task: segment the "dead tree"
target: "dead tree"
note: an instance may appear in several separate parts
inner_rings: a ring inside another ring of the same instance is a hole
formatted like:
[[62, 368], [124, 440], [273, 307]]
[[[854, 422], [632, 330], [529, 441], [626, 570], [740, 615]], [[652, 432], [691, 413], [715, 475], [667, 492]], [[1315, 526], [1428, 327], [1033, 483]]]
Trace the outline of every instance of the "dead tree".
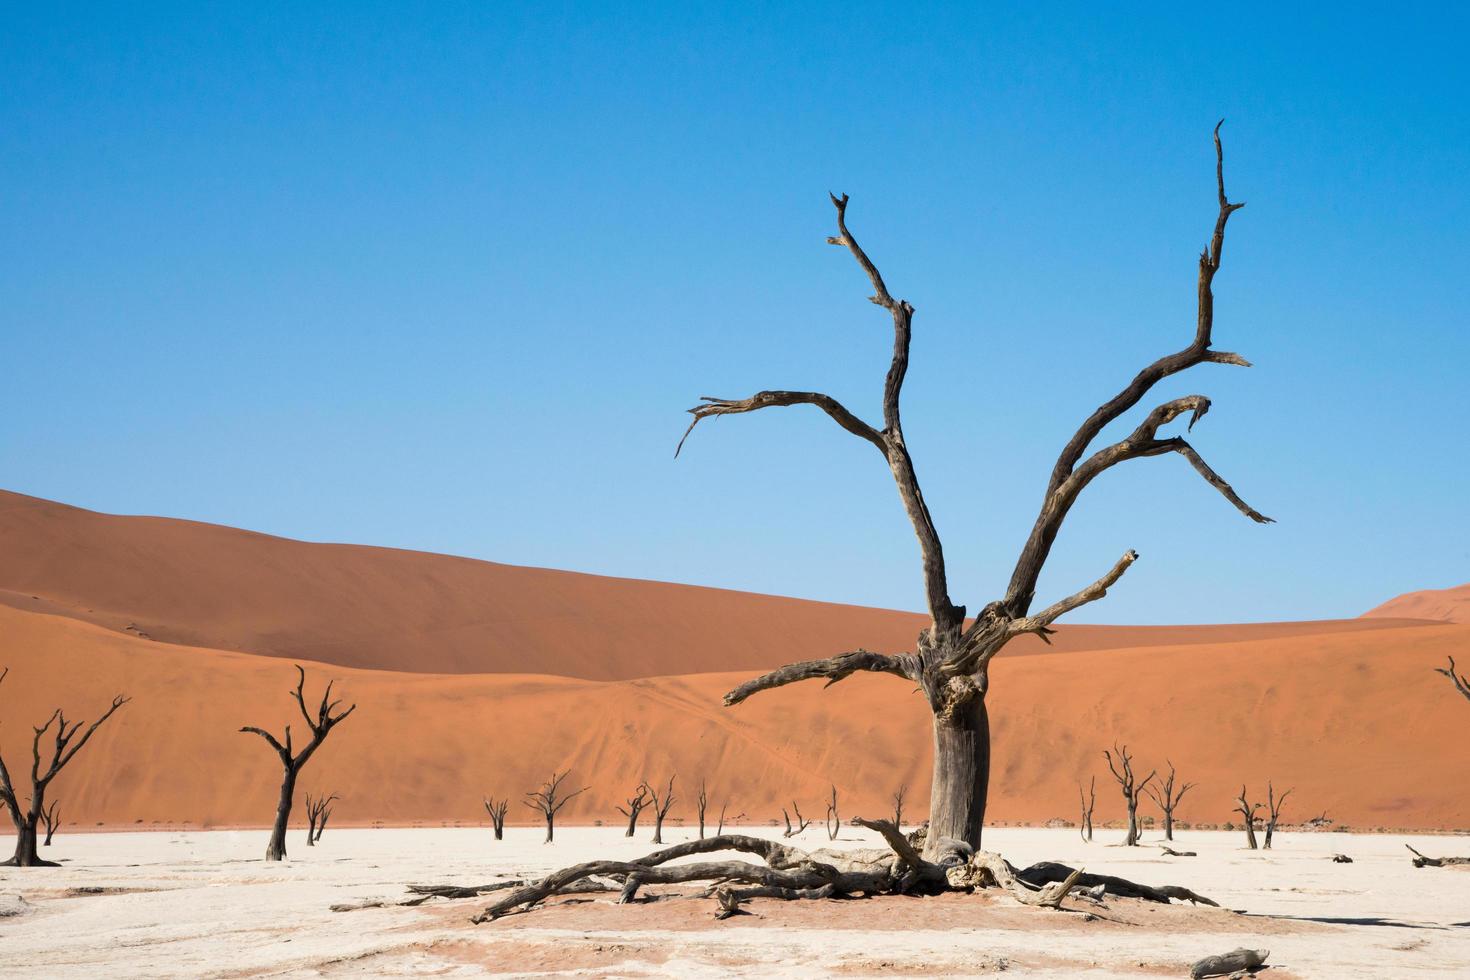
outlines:
[[299, 773], [324, 741], [331, 730], [355, 710], [355, 703], [339, 714], [333, 714], [341, 700], [334, 701], [330, 698], [333, 682], [329, 680], [314, 715], [307, 707], [304, 695], [305, 671], [300, 665], [295, 665], [298, 672], [298, 683], [291, 694], [312, 735], [308, 743], [298, 751], [294, 750], [290, 725], [285, 726], [283, 741], [263, 729], [252, 726], [241, 727], [240, 732], [256, 734], [265, 740], [277, 754], [283, 766], [283, 777], [276, 814], [266, 852], [266, 861], [280, 861], [286, 857], [286, 830], [294, 800], [294, 792]]
[[700, 840], [705, 837], [706, 815], [708, 804], [708, 800], [705, 780], [702, 777], [696, 798], [697, 815]]
[[1262, 808], [1262, 804], [1248, 802], [1246, 786], [1243, 784], [1237, 803], [1236, 811], [1242, 814], [1249, 849], [1259, 849], [1256, 834], [1257, 813]]
[[1148, 794], [1162, 812], [1164, 819], [1164, 838], [1169, 841], [1173, 840], [1174, 811], [1189, 789], [1197, 784], [1185, 783], [1176, 790], [1176, 771], [1171, 761], [1165, 760], [1169, 767], [1168, 775], [1161, 784], [1145, 788]]
[[893, 794], [894, 811], [893, 824], [901, 830], [904, 825], [903, 817], [903, 813], [906, 791], [906, 784], [900, 786], [898, 790]]
[[1079, 782], [1080, 815], [1079, 829], [1082, 839], [1086, 842], [1091, 842], [1093, 838], [1093, 813], [1095, 805], [1095, 775], [1090, 780], [1087, 795], [1083, 795], [1082, 787]]
[[826, 822], [826, 829], [830, 840], [835, 841], [840, 830], [841, 823], [838, 811], [838, 795], [835, 785], [831, 785], [830, 799], [827, 805]]
[[[1140, 838], [1137, 817], [1137, 811], [1139, 796], [1149, 785], [1156, 773], [1152, 771], [1141, 781], [1136, 780], [1132, 767], [1132, 757], [1126, 745], [1119, 748], [1116, 743], [1112, 751], [1104, 750], [1104, 754], [1114, 778], [1118, 781], [1127, 806], [1128, 822], [1127, 835], [1124, 842], [1124, 846], [1136, 846]], [[1117, 754], [1116, 760], [1113, 753]]]
[[499, 800], [482, 797], [483, 804], [491, 820], [495, 840], [503, 840], [504, 825], [509, 803], [508, 798]]
[[590, 786], [565, 795], [561, 794], [561, 784], [569, 774], [569, 770], [559, 774], [554, 771], [550, 779], [544, 783], [536, 792], [527, 794], [523, 804], [542, 813], [546, 824], [546, 835], [544, 843], [552, 843], [554, 839], [554, 826], [556, 814], [574, 797], [586, 791]]
[[325, 825], [326, 817], [329, 812], [332, 801], [339, 799], [335, 794], [324, 797], [314, 797], [308, 792], [305, 799], [308, 821], [307, 845], [313, 847]]
[[59, 800], [53, 800], [42, 813], [42, 819], [45, 829], [43, 846], [50, 846], [56, 829], [60, 826], [59, 811]]
[[666, 789], [662, 797], [650, 787], [651, 806], [654, 811], [655, 829], [652, 839], [653, 843], [662, 843], [662, 829], [664, 821], [675, 800], [672, 789], [676, 776], [670, 776]]
[[1268, 820], [1265, 830], [1263, 849], [1271, 849], [1274, 832], [1278, 824], [1280, 813], [1286, 799], [1294, 789], [1288, 789], [1278, 798], [1274, 793], [1274, 788], [1268, 780]]
[[1045, 638], [1060, 617], [1104, 596], [1139, 556], [1130, 549], [1099, 579], [1072, 595], [1033, 612], [1037, 583], [1064, 521], [1083, 491], [1106, 470], [1129, 461], [1177, 453], [1246, 517], [1264, 524], [1270, 520], [1244, 502], [1181, 435], [1160, 435], [1165, 425], [1187, 415], [1191, 428], [1211, 407], [1204, 395], [1189, 395], [1154, 406], [1128, 436], [1087, 454], [1105, 429], [1142, 401], [1158, 382], [1201, 364], [1249, 366], [1241, 355], [1211, 349], [1214, 313], [1213, 282], [1220, 267], [1227, 220], [1243, 204], [1228, 202], [1223, 177], [1223, 154], [1216, 125], [1214, 137], [1218, 207], [1212, 235], [1198, 262], [1197, 316], [1193, 339], [1182, 349], [1148, 364], [1124, 387], [1091, 413], [1066, 443], [1050, 473], [1036, 519], [1019, 554], [1004, 594], [967, 620], [966, 607], [951, 601], [940, 535], [925, 500], [901, 424], [900, 397], [909, 363], [914, 306], [892, 295], [881, 274], [846, 224], [847, 196], [832, 196], [838, 232], [827, 241], [848, 251], [874, 289], [870, 300], [889, 314], [893, 327], [892, 358], [883, 387], [881, 427], [866, 422], [826, 393], [769, 389], [740, 400], [703, 396], [676, 451], [676, 457], [695, 426], [705, 419], [795, 405], [816, 406], [845, 430], [878, 451], [891, 475], [918, 542], [929, 622], [910, 651], [890, 655], [861, 649], [788, 665], [741, 684], [724, 696], [725, 705], [736, 705], [759, 692], [804, 680], [823, 679], [828, 686], [861, 671], [893, 675], [920, 688], [933, 715], [934, 749], [929, 841], [957, 840], [980, 845], [989, 782], [991, 738], [986, 702], [991, 661], [1009, 641], [1031, 633]]
[[790, 838], [801, 833], [810, 826], [811, 821], [803, 818], [798, 805], [793, 801], [792, 808], [795, 813], [797, 823], [793, 825], [791, 818], [784, 807], [782, 811], [786, 826], [783, 837]]
[[1470, 680], [1465, 675], [1458, 673], [1454, 659], [1450, 655], [1447, 668], [1435, 668], [1436, 672], [1444, 675], [1450, 679], [1456, 690], [1466, 698], [1470, 700]]
[[641, 782], [636, 789], [636, 794], [627, 800], [627, 807], [617, 807], [618, 811], [628, 818], [628, 824], [624, 835], [629, 838], [634, 836], [639, 815], [649, 802], [648, 794], [649, 788], [646, 782]]
[[[52, 781], [90, 739], [95, 732], [119, 708], [131, 699], [118, 694], [101, 717], [82, 731], [83, 721], [69, 722], [61, 709], [57, 707], [42, 726], [33, 728], [29, 799], [26, 808], [22, 810], [10, 773], [0, 756], [0, 802], [9, 812], [16, 834], [15, 853], [2, 865], [19, 867], [58, 866], [55, 862], [44, 861], [37, 855], [38, 825], [46, 819], [47, 809], [45, 795]], [[54, 724], [55, 728], [48, 749], [49, 759], [43, 760], [42, 740]], [[0, 671], [0, 685], [9, 673], [6, 668]]]
[[[728, 804], [727, 800], [721, 807], [717, 828], [717, 836], [722, 835]], [[743, 812], [734, 819], [739, 819], [745, 816]]]

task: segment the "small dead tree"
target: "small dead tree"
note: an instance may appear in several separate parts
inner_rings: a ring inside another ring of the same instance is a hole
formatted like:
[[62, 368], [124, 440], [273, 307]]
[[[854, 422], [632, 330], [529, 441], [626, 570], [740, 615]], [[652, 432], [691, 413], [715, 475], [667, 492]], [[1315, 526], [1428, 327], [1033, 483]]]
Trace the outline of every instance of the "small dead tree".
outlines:
[[334, 794], [324, 797], [313, 797], [309, 792], [305, 798], [305, 802], [308, 820], [307, 846], [314, 846], [324, 828], [327, 815], [330, 810], [331, 803], [339, 798]]
[[[37, 852], [38, 826], [43, 820], [47, 811], [45, 795], [52, 781], [117, 709], [129, 702], [129, 698], [118, 694], [99, 719], [82, 731], [82, 721], [69, 722], [60, 708], [55, 709], [43, 726], [33, 727], [30, 795], [27, 808], [22, 809], [7, 767], [0, 756], [0, 802], [9, 812], [16, 834], [15, 853], [2, 865], [20, 867], [59, 866], [54, 862], [43, 861]], [[42, 740], [55, 723], [55, 729], [48, 749], [49, 759], [43, 762]], [[0, 669], [0, 685], [5, 679], [9, 671]]]
[[1136, 846], [1140, 838], [1137, 816], [1139, 794], [1146, 790], [1156, 774], [1153, 770], [1141, 782], [1136, 779], [1132, 766], [1132, 757], [1126, 745], [1120, 748], [1116, 743], [1112, 751], [1104, 750], [1104, 755], [1126, 801], [1128, 820], [1127, 835], [1124, 842], [1124, 846]]
[[1457, 691], [1466, 698], [1470, 700], [1470, 680], [1465, 675], [1458, 673], [1454, 658], [1449, 655], [1447, 668], [1435, 668], [1435, 672], [1442, 674], [1449, 678]]
[[341, 700], [331, 701], [333, 681], [329, 681], [314, 714], [307, 706], [304, 695], [305, 673], [301, 665], [295, 665], [298, 675], [298, 684], [291, 694], [311, 733], [310, 741], [298, 751], [294, 750], [290, 725], [285, 726], [283, 741], [263, 729], [253, 726], [242, 727], [239, 732], [255, 734], [264, 739], [277, 754], [283, 767], [283, 776], [276, 814], [266, 852], [266, 861], [280, 861], [286, 857], [286, 831], [294, 801], [294, 792], [299, 773], [324, 741], [331, 730], [355, 710], [355, 703], [344, 711], [334, 714]]
[[482, 797], [483, 804], [491, 820], [495, 840], [502, 840], [506, 815], [508, 810], [509, 798], [497, 800], [493, 798]]
[[797, 821], [794, 826], [790, 816], [783, 807], [782, 811], [786, 826], [783, 837], [788, 838], [798, 835], [810, 826], [811, 821], [803, 818], [798, 806], [794, 800], [792, 806]]
[[1246, 787], [1243, 783], [1237, 802], [1236, 811], [1242, 815], [1249, 850], [1259, 849], [1256, 834], [1257, 815], [1263, 804], [1248, 802]]
[[667, 786], [662, 797], [650, 787], [651, 804], [654, 812], [655, 826], [654, 836], [652, 838], [652, 843], [662, 843], [662, 829], [664, 821], [675, 800], [672, 789], [676, 776], [670, 776]]
[[906, 784], [904, 784], [893, 794], [894, 812], [893, 823], [900, 831], [904, 825], [903, 818], [903, 813], [906, 791]]
[[59, 801], [53, 800], [42, 813], [42, 818], [45, 828], [43, 846], [50, 846], [56, 829], [60, 826], [59, 811]]
[[703, 839], [706, 835], [705, 831], [706, 825], [706, 815], [708, 804], [708, 800], [705, 780], [702, 777], [696, 798], [697, 815], [699, 832], [699, 839]]
[[1083, 840], [1090, 843], [1093, 838], [1093, 813], [1096, 799], [1095, 790], [1095, 776], [1092, 776], [1085, 796], [1079, 782], [1080, 812], [1079, 831]]
[[[721, 807], [718, 823], [716, 836], [722, 836], [726, 813], [728, 805], [728, 800]], [[743, 812], [737, 815], [735, 819], [739, 819], [745, 816]]]
[[1145, 365], [1129, 382], [1089, 414], [1064, 445], [1049, 475], [1036, 517], [1003, 592], [971, 614], [951, 597], [940, 533], [923, 494], [901, 421], [901, 394], [909, 367], [915, 306], [894, 295], [846, 222], [849, 197], [832, 195], [837, 232], [826, 240], [854, 259], [873, 291], [869, 299], [892, 319], [892, 357], [882, 387], [882, 423], [873, 425], [824, 392], [769, 390], [734, 399], [705, 396], [688, 411], [694, 418], [676, 450], [676, 457], [695, 426], [707, 419], [790, 406], [814, 406], [880, 455], [918, 540], [928, 621], [910, 650], [891, 654], [858, 649], [786, 665], [741, 684], [725, 695], [724, 704], [732, 707], [764, 691], [807, 680], [823, 679], [828, 687], [858, 672], [889, 674], [919, 688], [932, 715], [934, 758], [926, 857], [946, 839], [980, 848], [991, 766], [991, 732], [986, 698], [996, 690], [988, 666], [1009, 642], [1024, 635], [1047, 636], [1056, 620], [1106, 595], [1139, 557], [1129, 549], [1095, 582], [1042, 608], [1035, 608], [1039, 580], [1066, 518], [1088, 486], [1115, 466], [1177, 454], [1244, 516], [1263, 525], [1271, 520], [1247, 504], [1182, 435], [1164, 434], [1164, 427], [1184, 417], [1192, 428], [1212, 406], [1209, 398], [1195, 393], [1156, 404], [1121, 440], [1094, 449], [1103, 432], [1146, 399], [1159, 382], [1202, 364], [1250, 366], [1240, 354], [1213, 349], [1214, 281], [1221, 266], [1227, 221], [1243, 204], [1228, 201], [1223, 175], [1223, 152], [1217, 124], [1214, 133], [1218, 206], [1208, 244], [1198, 258], [1197, 313], [1194, 333], [1186, 345]]
[[840, 830], [841, 822], [838, 810], [838, 794], [834, 783], [831, 788], [829, 801], [827, 805], [826, 820], [826, 829], [830, 840], [835, 841]]
[[554, 770], [552, 776], [535, 792], [527, 794], [523, 804], [542, 813], [546, 824], [546, 835], [544, 843], [554, 843], [554, 826], [556, 814], [574, 797], [586, 791], [589, 787], [584, 787], [571, 793], [562, 795], [561, 784], [569, 774], [569, 770], [558, 774]]
[[1162, 780], [1162, 784], [1145, 788], [1148, 794], [1162, 812], [1164, 819], [1164, 835], [1166, 840], [1173, 841], [1174, 811], [1189, 789], [1193, 788], [1196, 784], [1186, 783], [1176, 789], [1176, 770], [1171, 761], [1165, 760], [1169, 767], [1168, 776]]
[[631, 837], [635, 835], [637, 821], [642, 811], [649, 803], [649, 788], [646, 782], [640, 782], [633, 797], [628, 798], [626, 808], [621, 806], [617, 807], [618, 811], [628, 818], [627, 828], [625, 832], [625, 837]]
[[1278, 824], [1280, 813], [1286, 799], [1295, 788], [1286, 790], [1280, 797], [1275, 796], [1273, 785], [1268, 780], [1268, 820], [1265, 830], [1263, 849], [1271, 849], [1274, 832]]

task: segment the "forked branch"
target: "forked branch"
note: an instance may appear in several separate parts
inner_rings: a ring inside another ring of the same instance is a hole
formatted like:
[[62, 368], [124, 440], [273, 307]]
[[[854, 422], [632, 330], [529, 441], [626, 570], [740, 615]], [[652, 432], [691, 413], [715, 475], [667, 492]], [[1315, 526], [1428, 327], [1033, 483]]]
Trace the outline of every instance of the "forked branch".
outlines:
[[1458, 673], [1454, 658], [1450, 655], [1447, 668], [1435, 668], [1436, 672], [1444, 675], [1451, 680], [1456, 690], [1470, 700], [1470, 681], [1465, 675]]
[[828, 658], [791, 664], [746, 682], [724, 696], [724, 705], [730, 706], [740, 703], [752, 695], [773, 688], [811, 679], [826, 678], [828, 687], [859, 671], [886, 673], [912, 679], [917, 668], [911, 655], [889, 655], [859, 650]]

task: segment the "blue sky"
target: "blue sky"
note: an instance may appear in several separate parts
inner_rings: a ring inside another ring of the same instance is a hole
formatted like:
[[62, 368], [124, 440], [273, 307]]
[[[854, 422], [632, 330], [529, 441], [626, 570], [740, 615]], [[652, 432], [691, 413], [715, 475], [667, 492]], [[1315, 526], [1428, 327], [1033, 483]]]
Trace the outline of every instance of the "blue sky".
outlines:
[[1199, 391], [1216, 401], [1191, 441], [1275, 526], [1248, 523], [1173, 456], [1120, 466], [1090, 488], [1064, 530], [1039, 590], [1043, 601], [1093, 580], [1130, 546], [1144, 557], [1086, 621], [1179, 622], [1352, 615], [1399, 591], [1470, 581], [1465, 499], [1470, 137], [1465, 13], [1425, 4], [1306, 13], [1244, 3], [1221, 7], [845, 5], [216, 5], [7, 8], [0, 37], [0, 337], [4, 343], [0, 486], [101, 510], [186, 517], [310, 539], [383, 544], [531, 564], [905, 608], [922, 606], [916, 545], [881, 459], [813, 409], [776, 410], [702, 425], [676, 463], [671, 454], [697, 395], [744, 396], [767, 386], [824, 390], [875, 422], [892, 331], [851, 258], [831, 246], [830, 190], [852, 194], [848, 220], [897, 294], [918, 307], [904, 427], [948, 554], [953, 598], [975, 608], [1001, 593], [1056, 454], [1081, 419], [1149, 361], [1188, 342], [1194, 315], [1195, 260], [1214, 218], [1211, 125], [1224, 116], [1229, 191], [1239, 201], [1217, 285], [1216, 346], [1245, 354], [1256, 368], [1200, 367], [1157, 388], [1158, 400]]

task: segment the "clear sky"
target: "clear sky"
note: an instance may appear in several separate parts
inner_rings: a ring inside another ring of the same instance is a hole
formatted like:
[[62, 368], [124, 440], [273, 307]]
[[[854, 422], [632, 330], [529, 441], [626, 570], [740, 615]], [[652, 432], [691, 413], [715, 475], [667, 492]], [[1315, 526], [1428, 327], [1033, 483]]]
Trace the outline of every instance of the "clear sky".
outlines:
[[1216, 401], [1191, 441], [1275, 526], [1248, 523], [1175, 456], [1126, 463], [1092, 486], [1070, 519], [1041, 584], [1044, 602], [1093, 580], [1132, 546], [1143, 558], [1085, 621], [1177, 622], [1348, 616], [1400, 591], [1470, 582], [1466, 448], [1470, 297], [1470, 128], [1463, 6], [1339, 4], [1313, 15], [1281, 5], [843, 4], [416, 5], [8, 6], [0, 23], [0, 197], [0, 487], [107, 511], [189, 517], [308, 539], [373, 543], [530, 564], [905, 608], [922, 606], [916, 544], [881, 458], [812, 408], [776, 410], [701, 425], [677, 463], [671, 453], [697, 395], [743, 396], [767, 386], [824, 390], [875, 422], [892, 331], [851, 257], [823, 242], [834, 229], [828, 189], [853, 195], [848, 220], [896, 293], [918, 307], [904, 427], [948, 554], [953, 597], [974, 609], [1001, 593], [1057, 452], [1081, 419], [1148, 362], [1190, 340], [1197, 260], [1215, 215], [1211, 126], [1224, 116], [1229, 192], [1250, 205], [1233, 219], [1217, 291], [1216, 345], [1252, 359], [1253, 370], [1205, 365], [1156, 388], [1157, 401], [1199, 391]]

